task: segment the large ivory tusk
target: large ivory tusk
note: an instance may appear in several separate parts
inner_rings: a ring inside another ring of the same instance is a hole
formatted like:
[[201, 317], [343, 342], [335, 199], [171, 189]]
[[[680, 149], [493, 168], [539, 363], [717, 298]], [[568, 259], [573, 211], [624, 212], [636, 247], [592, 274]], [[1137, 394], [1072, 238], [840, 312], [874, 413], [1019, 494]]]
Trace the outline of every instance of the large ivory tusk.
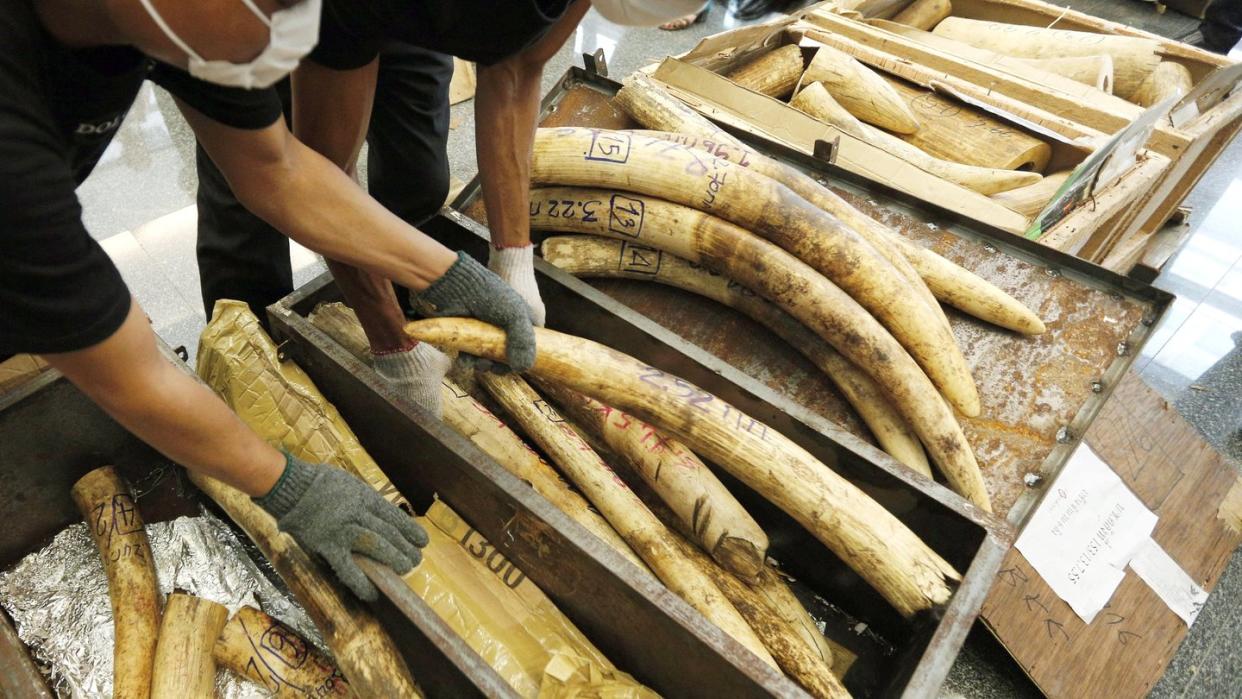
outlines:
[[950, 16], [938, 24], [932, 33], [982, 48], [989, 49], [998, 53], [1025, 58], [1050, 58], [1107, 54], [1113, 58], [1115, 94], [1123, 98], [1130, 99], [1144, 79], [1153, 72], [1160, 61], [1158, 43], [1152, 39], [977, 20]]
[[885, 132], [860, 122], [842, 108], [823, 87], [821, 83], [814, 83], [802, 89], [789, 105], [842, 130], [929, 173], [983, 194], [992, 194], [1034, 184], [1041, 179], [1039, 173], [973, 166], [935, 157], [915, 146]]
[[618, 237], [608, 229], [617, 202], [627, 209], [641, 202], [644, 212], [644, 226], [636, 241], [705, 265], [747, 287], [790, 313], [882, 386], [894, 404], [911, 425], [953, 488], [986, 510], [990, 506], [987, 491], [970, 446], [951, 411], [922, 371], [875, 319], [828, 280], [791, 255], [729, 223], [700, 212], [657, 199], [620, 192], [620, 200], [613, 200], [614, 191], [564, 188], [537, 191], [542, 201], [573, 202], [577, 211], [595, 211], [589, 222], [586, 216], [550, 218], [536, 209], [531, 227]]
[[155, 568], [143, 520], [128, 486], [111, 466], [90, 471], [73, 485], [72, 494], [75, 504], [84, 518], [101, 556], [107, 579], [114, 624], [113, 697], [121, 699], [147, 699], [150, 693], [160, 616], [160, 606]]
[[942, 96], [936, 92], [893, 77], [886, 79], [918, 117], [921, 125], [916, 133], [900, 135], [901, 140], [935, 157], [978, 167], [1008, 170], [1027, 170], [1038, 174], [1045, 169], [1053, 152], [1049, 144], [971, 105]]
[[[775, 181], [696, 150], [673, 147], [624, 132], [569, 128], [539, 130], [535, 140], [532, 179], [534, 183], [613, 187], [671, 200], [721, 217], [758, 234], [800, 258], [838, 285], [886, 326], [917, 361], [948, 400], [967, 416], [978, 416], [980, 408], [977, 386], [951, 332], [941, 316], [921, 301], [896, 269], [853, 231]], [[636, 226], [640, 221], [632, 217], [626, 220]]]
[[[1035, 314], [989, 282], [894, 232], [855, 208], [805, 173], [751, 150], [643, 76], [636, 75], [617, 93], [614, 102], [645, 127], [671, 132], [659, 137], [663, 140], [678, 139], [685, 145], [705, 150], [778, 181], [815, 206], [835, 216], [865, 238], [903, 273], [915, 291], [939, 313], [938, 299], [974, 316], [1003, 327], [1027, 334], [1042, 334], [1046, 327]], [[916, 284], [921, 279], [926, 285]]]
[[[441, 394], [444, 422], [466, 437], [508, 471], [531, 485], [534, 490], [640, 568], [647, 569], [645, 565], [605, 519], [589, 507], [588, 503], [559, 476], [556, 471], [501, 420], [452, 381], [446, 379], [442, 384]], [[340, 303], [318, 305], [309, 320], [357, 357], [366, 361], [369, 344], [353, 310]]]
[[798, 82], [804, 68], [801, 48], [794, 43], [770, 51], [725, 74], [728, 78], [741, 86], [775, 98], [782, 98], [790, 94]]
[[[595, 342], [536, 327], [538, 353], [531, 374], [561, 384], [636, 415], [674, 434], [695, 452], [721, 466], [796, 519], [885, 597], [900, 613], [908, 616], [946, 602], [951, 597], [950, 581], [960, 580], [958, 572], [889, 512], [793, 442], [708, 392]], [[454, 317], [411, 322], [406, 329], [413, 338], [500, 361], [504, 360], [504, 331], [479, 321]]]
[[699, 544], [727, 569], [749, 581], [754, 581], [765, 563], [768, 541], [767, 535], [704, 463], [680, 441], [649, 424], [592, 398], [547, 381], [539, 381], [538, 386], [580, 426], [628, 464], [677, 517]]
[[712, 581], [676, 550], [668, 530], [583, 439], [574, 426], [560, 416], [519, 376], [486, 374], [479, 377], [480, 382], [523, 429], [550, 457], [642, 558], [665, 586], [687, 602], [723, 631], [770, 665], [776, 664], [751, 628]]
[[896, 91], [875, 72], [848, 54], [833, 47], [820, 45], [803, 75], [800, 84], [804, 86], [820, 81], [839, 103], [859, 120], [902, 134], [913, 134], [921, 128], [920, 120]]
[[882, 448], [900, 462], [931, 479], [932, 475], [926, 456], [915, 432], [887, 398], [878, 384], [803, 325], [776, 306], [728, 278], [708, 271], [671, 254], [664, 253], [655, 275], [635, 271], [623, 264], [627, 250], [624, 242], [585, 236], [557, 236], [542, 242], [543, 259], [576, 276], [628, 278], [665, 284], [707, 297], [739, 311], [766, 326], [805, 356], [830, 378], [871, 431]]
[[228, 621], [214, 647], [214, 657], [219, 666], [256, 682], [280, 699], [303, 699], [307, 697], [355, 697], [344, 677], [331, 660], [291, 629], [254, 607], [244, 606]]
[[228, 618], [228, 609], [223, 605], [180, 592], [174, 592], [168, 598], [163, 614], [156, 651], [151, 692], [152, 699], [212, 699], [215, 695], [216, 665], [213, 656], [213, 649]]

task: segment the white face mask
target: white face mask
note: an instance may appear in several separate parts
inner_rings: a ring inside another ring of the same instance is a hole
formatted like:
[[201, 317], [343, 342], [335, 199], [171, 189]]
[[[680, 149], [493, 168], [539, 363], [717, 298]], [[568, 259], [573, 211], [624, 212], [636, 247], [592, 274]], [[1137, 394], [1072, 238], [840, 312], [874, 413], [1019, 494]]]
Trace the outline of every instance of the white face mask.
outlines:
[[599, 13], [612, 23], [625, 26], [657, 26], [677, 18], [697, 14], [707, 3], [703, 0], [593, 0], [592, 4]]
[[269, 19], [251, 0], [241, 0], [269, 29], [269, 44], [257, 57], [248, 63], [233, 63], [221, 60], [205, 60], [178, 36], [172, 30], [155, 9], [150, 0], [140, 0], [148, 14], [170, 40], [189, 57], [188, 69], [192, 76], [217, 84], [251, 89], [269, 87], [294, 70], [298, 64], [317, 44], [322, 0], [306, 0], [290, 8], [275, 11]]

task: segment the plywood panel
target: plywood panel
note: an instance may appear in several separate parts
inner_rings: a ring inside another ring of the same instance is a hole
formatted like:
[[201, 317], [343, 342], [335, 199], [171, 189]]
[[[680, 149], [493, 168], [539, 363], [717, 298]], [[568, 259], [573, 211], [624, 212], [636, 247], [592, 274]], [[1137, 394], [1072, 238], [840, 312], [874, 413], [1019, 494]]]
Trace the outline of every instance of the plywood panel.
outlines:
[[[1053, 592], [1016, 549], [1009, 552], [996, 584], [983, 607], [983, 620], [1037, 684], [1049, 697], [1144, 696], [1161, 676], [1187, 632], [1187, 626], [1130, 570], [1109, 604], [1090, 625], [1084, 624]], [[1242, 492], [1236, 471], [1161, 397], [1132, 373], [1123, 380], [1088, 431], [1085, 440], [1160, 518], [1152, 537], [1207, 591], [1214, 587], [1242, 536], [1230, 523], [1230, 493]]]

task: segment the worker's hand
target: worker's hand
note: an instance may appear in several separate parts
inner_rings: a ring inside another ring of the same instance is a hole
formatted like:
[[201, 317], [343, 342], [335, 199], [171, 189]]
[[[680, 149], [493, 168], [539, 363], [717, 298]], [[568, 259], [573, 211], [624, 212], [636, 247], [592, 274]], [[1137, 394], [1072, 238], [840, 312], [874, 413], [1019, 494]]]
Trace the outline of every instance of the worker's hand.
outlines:
[[427, 343], [418, 343], [411, 349], [394, 353], [372, 354], [371, 362], [377, 373], [414, 402], [431, 412], [437, 420], [442, 418], [441, 383], [452, 365], [452, 360], [446, 355]]
[[341, 581], [363, 600], [372, 601], [378, 598], [378, 591], [353, 560], [352, 553], [357, 552], [389, 566], [399, 574], [406, 574], [421, 561], [421, 548], [428, 544], [428, 535], [412, 518], [353, 475], [332, 466], [308, 463], [287, 455], [287, 465], [280, 479], [268, 494], [253, 500], [277, 519], [278, 528], [293, 537], [303, 548], [324, 558]]
[[530, 244], [520, 247], [490, 248], [488, 268], [514, 289], [527, 303], [534, 324], [541, 327], [545, 325], [546, 311], [536, 281], [533, 267], [534, 245]]
[[521, 296], [511, 287], [468, 255], [459, 251], [457, 260], [444, 275], [421, 293], [411, 293], [411, 302], [415, 309], [427, 315], [438, 316], [470, 316], [499, 327], [506, 332], [506, 360], [509, 368], [518, 371], [526, 371], [533, 367], [535, 356], [535, 338], [530, 310]]

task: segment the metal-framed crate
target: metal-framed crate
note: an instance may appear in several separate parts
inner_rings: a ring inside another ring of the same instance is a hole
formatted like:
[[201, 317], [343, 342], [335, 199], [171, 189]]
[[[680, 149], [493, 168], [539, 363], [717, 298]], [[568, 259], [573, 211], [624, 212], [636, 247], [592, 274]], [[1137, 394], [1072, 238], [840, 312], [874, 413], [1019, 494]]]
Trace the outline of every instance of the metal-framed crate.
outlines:
[[[0, 397], [0, 477], [6, 485], [0, 497], [0, 517], [7, 523], [0, 535], [0, 569], [11, 566], [26, 555], [43, 547], [62, 529], [82, 520], [70, 496], [71, 486], [89, 471], [104, 465], [114, 465], [136, 489], [138, 510], [148, 524], [199, 514], [201, 505], [215, 505], [185, 477], [185, 472], [118, 425], [57, 371], [49, 371]], [[517, 696], [489, 666], [441, 621], [434, 611], [413, 594], [392, 570], [359, 558], [369, 576], [386, 594], [372, 607], [422, 687], [432, 696], [471, 696], [510, 697]], [[26, 649], [4, 619], [0, 630], [0, 695], [17, 699], [51, 697]], [[181, 362], [166, 346], [163, 351], [170, 361]], [[246, 551], [257, 560], [262, 555], [252, 546]], [[238, 529], [238, 537], [245, 543], [245, 534]]]
[[[759, 151], [807, 172], [865, 213], [997, 285], [1036, 310], [1047, 323], [1049, 332], [1029, 339], [948, 310], [954, 332], [979, 385], [985, 408], [980, 418], [959, 418], [978, 456], [996, 511], [1018, 527], [1063, 465], [1173, 300], [1170, 294], [1081, 259], [980, 223], [966, 216], [883, 185], [817, 158], [734, 129], [734, 133]], [[589, 284], [789, 398], [800, 416], [879, 463], [892, 464], [890, 458], [859, 439], [866, 433], [822, 374], [788, 346], [736, 312], [687, 293], [644, 282], [597, 279]], [[549, 127], [577, 126], [622, 129], [636, 125], [609, 101], [620, 85], [593, 68], [571, 68], [544, 100], [542, 124]], [[453, 206], [477, 221], [485, 219], [477, 178], [463, 189]], [[461, 235], [443, 237], [452, 246], [463, 245]], [[1039, 396], [1055, 392], [1056, 402]], [[739, 344], [736, 337], [756, 338]]]
[[[321, 303], [342, 300], [339, 290], [326, 274], [268, 310], [273, 330], [285, 353], [303, 368], [338, 409], [400, 490], [417, 503], [435, 494], [456, 509], [476, 514], [471, 523], [550, 596], [613, 661], [658, 691], [671, 696], [802, 695], [795, 684], [762, 664], [649, 575], [624, 560], [462, 437], [394, 393], [372, 370], [317, 328], [306, 317]], [[876, 466], [866, 445], [854, 439], [849, 448], [829, 435], [848, 436], [742, 373], [584, 283], [539, 260], [535, 265], [544, 299], [555, 311], [548, 327], [598, 341], [705, 388], [790, 438], [884, 505], [965, 575], [949, 603], [934, 613], [905, 620], [851, 570], [786, 515], [722, 472], [722, 478], [767, 532], [773, 544], [769, 552], [796, 580], [795, 591], [826, 626], [826, 635], [858, 656], [844, 683], [857, 696], [926, 696], [939, 686], [957, 654], [1010, 543], [1010, 530], [996, 518], [980, 513], [945, 488], [927, 483], [892, 462]], [[481, 256], [487, 243], [478, 224], [448, 210], [422, 228], [452, 247]]]

